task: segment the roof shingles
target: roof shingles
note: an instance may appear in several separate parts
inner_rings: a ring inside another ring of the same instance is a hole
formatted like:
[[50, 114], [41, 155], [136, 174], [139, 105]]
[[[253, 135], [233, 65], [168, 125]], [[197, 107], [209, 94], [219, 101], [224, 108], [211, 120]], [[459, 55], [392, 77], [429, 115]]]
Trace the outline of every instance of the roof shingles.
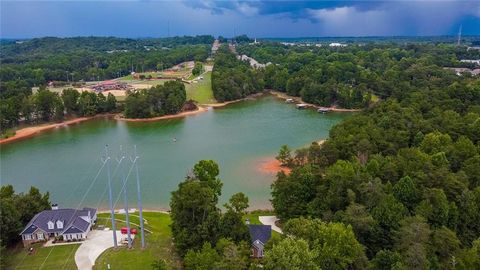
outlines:
[[[80, 217], [82, 216], [86, 216], [90, 213], [91, 220], [95, 215], [97, 209], [89, 208], [84, 208], [80, 210], [74, 209], [65, 209], [49, 210], [45, 210], [35, 215], [25, 228], [20, 234], [30, 234], [34, 232], [38, 228], [39, 228], [47, 233], [62, 233], [68, 228], [72, 226], [84, 232], [88, 231], [89, 223]], [[48, 229], [48, 221], [52, 221], [54, 224], [54, 229]], [[60, 229], [56, 223], [58, 220], [62, 221], [63, 225]]]

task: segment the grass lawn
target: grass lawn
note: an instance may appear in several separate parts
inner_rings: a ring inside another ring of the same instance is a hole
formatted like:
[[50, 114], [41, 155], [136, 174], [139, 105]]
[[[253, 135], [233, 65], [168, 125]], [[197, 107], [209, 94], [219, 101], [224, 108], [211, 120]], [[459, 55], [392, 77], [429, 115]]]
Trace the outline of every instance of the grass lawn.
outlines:
[[[262, 224], [259, 220], [259, 216], [268, 216], [275, 215], [272, 211], [257, 210], [250, 212], [243, 216], [245, 221], [248, 218], [250, 222], [250, 224], [256, 225], [260, 225]], [[277, 232], [272, 230], [272, 238], [276, 238], [281, 236], [281, 234]]]
[[7, 261], [5, 269], [68, 269], [77, 269], [74, 258], [75, 253], [79, 246], [79, 244], [75, 244], [51, 247], [43, 247], [40, 243], [34, 245], [34, 252], [30, 256], [20, 243], [15, 249], [7, 249]]
[[211, 83], [211, 72], [207, 72], [203, 75], [204, 79], [202, 81], [201, 79], [198, 83], [186, 84], [187, 99], [192, 99], [196, 101], [201, 104], [214, 103], [216, 102], [213, 96], [213, 93]]
[[[136, 237], [134, 241], [133, 249], [129, 250], [123, 246], [117, 250], [111, 249], [104, 252], [96, 261], [94, 269], [107, 269], [107, 264], [110, 264], [111, 269], [151, 269], [151, 263], [155, 260], [164, 259], [172, 269], [180, 269], [181, 265], [180, 261], [177, 255], [175, 254], [171, 236], [171, 230], [169, 226], [171, 222], [170, 216], [164, 213], [150, 212], [144, 212], [144, 218], [146, 221], [145, 228], [154, 233], [146, 233], [146, 249], [142, 251], [140, 236]], [[109, 226], [109, 214], [98, 214], [99, 218], [97, 224]], [[130, 216], [130, 223], [139, 224], [138, 212]], [[116, 219], [125, 220], [125, 215], [116, 215]], [[117, 230], [120, 226], [124, 226], [124, 222], [119, 221], [117, 224]], [[137, 227], [133, 225], [131, 227]]]

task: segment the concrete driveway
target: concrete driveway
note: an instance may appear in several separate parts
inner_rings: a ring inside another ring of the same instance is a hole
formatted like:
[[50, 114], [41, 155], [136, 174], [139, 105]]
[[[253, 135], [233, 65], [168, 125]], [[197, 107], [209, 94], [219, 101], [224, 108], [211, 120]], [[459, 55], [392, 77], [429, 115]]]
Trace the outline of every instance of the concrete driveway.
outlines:
[[[92, 230], [88, 235], [87, 240], [83, 241], [81, 245], [77, 250], [75, 254], [75, 261], [77, 266], [79, 270], [91, 270], [96, 260], [104, 251], [113, 246], [113, 242], [112, 231], [96, 230]], [[117, 231], [117, 240], [119, 243], [122, 236], [121, 231]], [[132, 235], [133, 240], [134, 235]]]
[[276, 216], [259, 216], [259, 220], [262, 224], [266, 225], [270, 225], [272, 229], [273, 230], [281, 234], [283, 233], [281, 228], [280, 228], [277, 226], [276, 226], [275, 222], [279, 220]]

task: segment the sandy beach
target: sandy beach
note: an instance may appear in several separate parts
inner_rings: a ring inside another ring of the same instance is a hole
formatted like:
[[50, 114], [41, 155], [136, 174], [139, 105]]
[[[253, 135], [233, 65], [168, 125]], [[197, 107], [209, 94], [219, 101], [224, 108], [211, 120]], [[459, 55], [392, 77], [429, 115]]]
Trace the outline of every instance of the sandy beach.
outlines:
[[147, 118], [124, 118], [119, 115], [116, 115], [115, 119], [120, 121], [133, 122], [150, 122], [168, 119], [180, 118], [192, 115], [194, 115], [208, 111], [208, 107], [200, 106], [198, 106], [197, 110], [191, 111], [187, 111], [172, 115], [166, 115], [157, 117]]
[[106, 115], [100, 115], [98, 116], [86, 117], [82, 117], [69, 120], [60, 123], [56, 123], [44, 124], [36, 126], [28, 127], [17, 130], [14, 136], [8, 138], [0, 139], [0, 145], [28, 138], [45, 131], [57, 128], [75, 124], [83, 122], [92, 119], [96, 117], [104, 116]]

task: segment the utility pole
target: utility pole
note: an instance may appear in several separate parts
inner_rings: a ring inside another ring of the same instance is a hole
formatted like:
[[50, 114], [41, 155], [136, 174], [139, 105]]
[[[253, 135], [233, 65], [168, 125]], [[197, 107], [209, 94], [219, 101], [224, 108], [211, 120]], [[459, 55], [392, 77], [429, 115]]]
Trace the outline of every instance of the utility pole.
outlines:
[[109, 203], [111, 218], [113, 237], [114, 247], [116, 250], [117, 246], [117, 237], [116, 233], [115, 216], [113, 205], [112, 196], [111, 178], [110, 171], [110, 157], [108, 153], [108, 145], [106, 145], [105, 148], [105, 152], [106, 158], [105, 162], [107, 162], [107, 169], [108, 185], [109, 199]]
[[145, 240], [144, 233], [145, 235], [144, 228], [143, 211], [141, 198], [140, 183], [138, 166], [137, 162], [139, 158], [137, 154], [136, 146], [134, 146], [134, 156], [135, 154], [134, 161], [133, 161], [135, 166], [136, 174], [137, 194], [139, 213], [141, 232], [141, 245], [142, 249], [145, 248]]
[[[124, 169], [123, 171], [123, 178], [122, 183], [123, 183], [124, 203], [124, 207], [126, 220], [127, 232], [127, 236], [128, 248], [131, 249], [131, 236], [129, 219], [128, 204], [127, 189], [126, 185], [127, 181], [127, 175]], [[123, 150], [121, 145], [120, 147], [121, 157], [118, 162], [120, 167], [120, 165], [123, 161], [125, 158], [124, 152], [121, 150]]]

